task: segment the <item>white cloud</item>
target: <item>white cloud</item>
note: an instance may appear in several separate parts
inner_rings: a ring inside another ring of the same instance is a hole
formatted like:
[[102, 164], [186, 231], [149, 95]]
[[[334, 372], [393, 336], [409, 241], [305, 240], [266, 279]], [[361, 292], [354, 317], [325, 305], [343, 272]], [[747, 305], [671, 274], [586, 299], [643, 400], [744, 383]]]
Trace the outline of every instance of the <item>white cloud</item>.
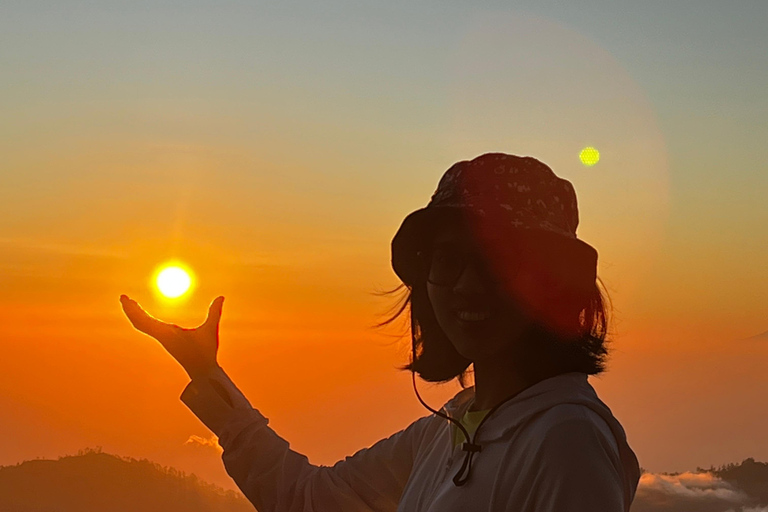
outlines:
[[747, 494], [709, 472], [696, 473], [688, 472], [675, 475], [646, 473], [641, 476], [638, 488], [638, 494], [659, 493], [684, 497], [705, 499], [712, 498], [735, 503], [741, 503], [748, 499]]
[[210, 438], [206, 438], [199, 436], [195, 435], [191, 435], [185, 443], [185, 445], [203, 449], [211, 449], [219, 453], [224, 452], [218, 442], [218, 438], [212, 434]]
[[632, 506], [633, 512], [678, 512], [682, 510], [701, 512], [768, 512], [767, 508], [747, 508], [755, 505], [756, 501], [736, 486], [710, 472], [686, 472], [678, 474], [644, 473], [641, 477]]

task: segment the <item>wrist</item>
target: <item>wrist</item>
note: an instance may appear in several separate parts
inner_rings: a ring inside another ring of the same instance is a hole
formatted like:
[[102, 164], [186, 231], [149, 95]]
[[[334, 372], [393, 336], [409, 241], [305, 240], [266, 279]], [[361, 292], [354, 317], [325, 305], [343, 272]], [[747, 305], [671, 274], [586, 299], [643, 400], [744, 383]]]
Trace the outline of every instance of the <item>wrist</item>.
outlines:
[[185, 370], [192, 381], [198, 381], [207, 379], [211, 374], [214, 371], [220, 368], [220, 367], [216, 361], [211, 362], [211, 363], [185, 367]]

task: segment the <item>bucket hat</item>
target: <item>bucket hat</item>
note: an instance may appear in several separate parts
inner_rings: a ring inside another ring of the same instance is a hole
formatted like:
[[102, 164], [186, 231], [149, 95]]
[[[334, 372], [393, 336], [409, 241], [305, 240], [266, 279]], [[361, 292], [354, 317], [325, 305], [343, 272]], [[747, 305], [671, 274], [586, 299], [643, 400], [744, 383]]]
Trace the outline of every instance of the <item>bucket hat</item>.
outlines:
[[[424, 282], [428, 255], [432, 240], [439, 222], [459, 222], [468, 228], [471, 235], [488, 259], [501, 285], [520, 304], [551, 327], [557, 327], [558, 321], [551, 315], [562, 314], [581, 307], [595, 286], [598, 253], [592, 246], [577, 237], [579, 218], [576, 193], [571, 182], [555, 175], [551, 168], [537, 159], [501, 153], [487, 153], [470, 160], [457, 162], [444, 173], [427, 206], [407, 215], [391, 242], [391, 262], [394, 272], [408, 287]], [[512, 259], [509, 250], [500, 250], [499, 240], [517, 249]], [[561, 311], [554, 307], [551, 298], [554, 291], [558, 294]]]

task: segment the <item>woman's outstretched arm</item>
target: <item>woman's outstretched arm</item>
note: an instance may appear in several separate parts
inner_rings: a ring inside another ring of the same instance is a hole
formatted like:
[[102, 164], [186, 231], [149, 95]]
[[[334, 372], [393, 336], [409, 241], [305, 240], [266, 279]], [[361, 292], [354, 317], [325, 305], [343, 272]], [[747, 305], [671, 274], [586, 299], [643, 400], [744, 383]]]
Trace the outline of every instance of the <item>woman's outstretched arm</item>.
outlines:
[[333, 466], [318, 466], [310, 464], [306, 456], [291, 449], [289, 443], [268, 426], [268, 419], [250, 404], [221, 369], [217, 368], [204, 378], [193, 380], [182, 393], [182, 400], [203, 423], [219, 436], [219, 442], [224, 450], [222, 457], [227, 471], [242, 491], [260, 512], [315, 512], [331, 510], [343, 512], [395, 511], [411, 471], [417, 448], [432, 417], [423, 417], [406, 428], [338, 462]]
[[192, 380], [180, 398], [217, 437], [224, 450], [223, 458], [226, 469], [244, 493], [260, 512], [323, 512], [329, 510], [344, 512], [374, 512], [395, 511], [411, 471], [418, 446], [428, 425], [433, 424], [430, 416], [423, 417], [405, 429], [362, 450], [330, 467], [311, 465], [306, 456], [290, 449], [289, 443], [268, 427], [268, 419], [250, 404], [217, 363], [218, 336], [223, 297], [216, 298], [210, 306], [207, 319], [199, 327], [190, 329], [163, 322], [150, 316], [132, 299], [122, 295], [121, 301], [125, 314], [136, 329], [155, 338], [184, 368]]

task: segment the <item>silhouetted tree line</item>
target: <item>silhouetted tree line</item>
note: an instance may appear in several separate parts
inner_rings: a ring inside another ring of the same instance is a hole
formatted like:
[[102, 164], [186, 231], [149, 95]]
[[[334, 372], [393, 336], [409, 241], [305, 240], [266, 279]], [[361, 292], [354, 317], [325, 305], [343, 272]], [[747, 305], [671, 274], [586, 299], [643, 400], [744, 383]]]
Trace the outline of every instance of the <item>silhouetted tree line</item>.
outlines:
[[61, 457], [57, 460], [31, 460], [12, 466], [0, 467], [0, 512], [27, 512], [47, 510], [59, 512], [136, 512], [253, 512], [254, 508], [241, 494], [202, 481], [194, 474], [188, 475], [174, 468], [163, 466], [145, 459], [138, 460], [102, 453], [100, 449], [80, 450], [77, 455]]
[[768, 463], [758, 462], [750, 457], [738, 464], [731, 463], [707, 469], [696, 468], [698, 470], [705, 471], [709, 471], [722, 479], [734, 484], [746, 492], [751, 496], [759, 499], [762, 504], [768, 502]]

